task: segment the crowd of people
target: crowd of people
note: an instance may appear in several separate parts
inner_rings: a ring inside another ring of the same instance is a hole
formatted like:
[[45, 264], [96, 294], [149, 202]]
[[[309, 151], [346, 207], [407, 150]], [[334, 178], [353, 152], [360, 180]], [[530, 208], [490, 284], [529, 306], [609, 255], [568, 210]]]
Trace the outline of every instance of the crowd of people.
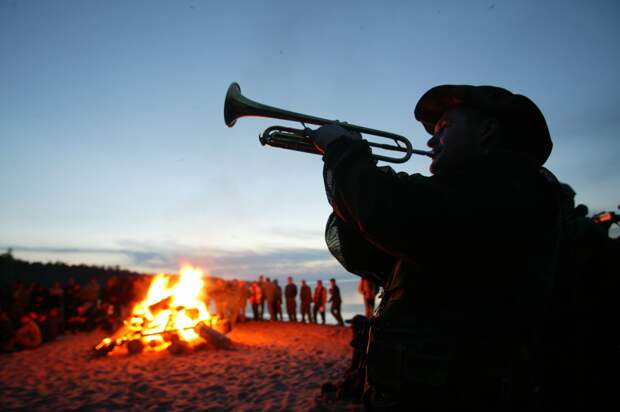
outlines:
[[93, 330], [97, 328], [109, 331], [116, 329], [120, 324], [123, 317], [127, 315], [135, 298], [146, 291], [148, 280], [147, 276], [135, 277], [121, 277], [111, 276], [101, 285], [95, 277], [82, 284], [70, 277], [64, 286], [56, 280], [50, 288], [36, 282], [26, 283], [18, 280], [11, 285], [8, 297], [0, 305], [0, 351], [5, 352], [14, 350], [35, 348], [46, 342], [52, 341], [64, 334]]
[[[12, 284], [6, 298], [0, 304], [0, 352], [35, 348], [46, 342], [52, 341], [66, 333], [86, 332], [98, 329], [114, 332], [128, 318], [135, 303], [146, 295], [151, 279], [148, 275], [133, 276], [112, 276], [101, 282], [93, 277], [83, 284], [70, 277], [64, 286], [57, 280], [49, 287], [38, 283], [17, 281]], [[260, 276], [257, 281], [229, 280], [218, 278], [206, 278], [205, 296], [213, 314], [233, 324], [246, 321], [246, 311], [250, 305], [254, 320], [284, 321], [283, 304], [289, 321], [313, 322], [325, 324], [327, 306], [338, 325], [345, 325], [341, 313], [342, 297], [335, 279], [330, 279], [328, 288], [319, 280], [313, 290], [304, 279], [298, 287], [290, 276], [283, 290], [275, 278]], [[365, 314], [371, 313], [374, 307], [375, 287], [362, 280], [359, 290], [363, 295], [367, 306]]]
[[[292, 322], [317, 323], [326, 324], [326, 312], [328, 304], [331, 313], [338, 325], [343, 326], [344, 322], [341, 311], [342, 307], [342, 295], [334, 277], [329, 280], [329, 290], [324, 286], [322, 281], [318, 280], [313, 291], [306, 281], [302, 279], [299, 288], [294, 282], [292, 277], [289, 277], [283, 291], [276, 278], [275, 280], [261, 275], [257, 281], [252, 282], [248, 291], [248, 298], [251, 305], [254, 320], [262, 320], [266, 319], [265, 306], [269, 315], [269, 320], [278, 321], [284, 320], [282, 307], [285, 302], [288, 320]], [[359, 290], [364, 298], [367, 317], [374, 309], [374, 300], [377, 293], [376, 287], [369, 280], [361, 280]], [[299, 310], [297, 302], [299, 298]]]

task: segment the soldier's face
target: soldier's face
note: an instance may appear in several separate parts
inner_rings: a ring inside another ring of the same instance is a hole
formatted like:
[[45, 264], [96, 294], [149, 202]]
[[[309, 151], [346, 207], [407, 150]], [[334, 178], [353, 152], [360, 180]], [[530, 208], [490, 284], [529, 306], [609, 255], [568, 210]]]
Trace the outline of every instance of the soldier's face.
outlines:
[[433, 160], [429, 170], [434, 174], [442, 170], [447, 170], [462, 166], [468, 161], [480, 153], [481, 149], [479, 143], [479, 123], [483, 117], [477, 115], [472, 111], [467, 109], [457, 108], [446, 112], [435, 125], [434, 136], [426, 143], [433, 151]]

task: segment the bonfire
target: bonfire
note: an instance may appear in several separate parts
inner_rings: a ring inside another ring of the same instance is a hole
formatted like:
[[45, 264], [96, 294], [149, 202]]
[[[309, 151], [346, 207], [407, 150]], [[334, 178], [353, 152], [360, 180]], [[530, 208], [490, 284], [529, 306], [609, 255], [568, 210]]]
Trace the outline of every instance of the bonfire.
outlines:
[[185, 265], [178, 276], [159, 274], [153, 278], [145, 297], [133, 307], [130, 317], [123, 322], [123, 326], [111, 336], [103, 339], [94, 349], [95, 354], [102, 356], [126, 352], [133, 354], [148, 351], [160, 351], [168, 349], [173, 352], [185, 352], [198, 347], [229, 347], [231, 342], [220, 332], [227, 333], [230, 329], [229, 323], [210, 314], [205, 303], [204, 275], [201, 269]]

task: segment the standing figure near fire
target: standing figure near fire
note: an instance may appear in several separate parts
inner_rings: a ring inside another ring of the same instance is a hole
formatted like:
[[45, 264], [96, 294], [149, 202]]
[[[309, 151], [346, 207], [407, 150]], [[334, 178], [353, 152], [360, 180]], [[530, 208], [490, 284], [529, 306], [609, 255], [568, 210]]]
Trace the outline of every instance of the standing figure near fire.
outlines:
[[277, 320], [276, 301], [277, 298], [276, 293], [276, 288], [274, 284], [268, 276], [263, 284], [264, 299], [265, 299], [270, 316], [270, 320], [274, 321]]
[[266, 297], [265, 292], [264, 286], [265, 284], [263, 275], [259, 275], [258, 285], [261, 291], [260, 297], [261, 295], [259, 306], [259, 314], [260, 320], [264, 320], [264, 313]]
[[325, 288], [322, 284], [322, 280], [318, 280], [314, 293], [313, 304], [314, 302], [313, 309], [313, 317], [314, 323], [318, 323], [317, 314], [321, 313], [320, 314], [322, 320], [322, 324], [325, 324], [325, 308], [327, 300], [327, 293]]
[[339, 287], [337, 286], [334, 278], [331, 278], [330, 281], [329, 298], [329, 302], [331, 302], [331, 313], [334, 317], [340, 326], [344, 326], [344, 322], [341, 315], [341, 310], [342, 300]]
[[238, 292], [237, 290], [238, 310], [238, 322], [246, 322], [246, 316], [247, 304], [250, 297], [251, 291], [248, 284], [243, 280], [238, 280], [237, 282]]
[[385, 292], [371, 325], [367, 355], [366, 406], [372, 410], [532, 410], [545, 396], [540, 339], [554, 276], [562, 221], [558, 180], [543, 167], [553, 147], [544, 116], [531, 100], [498, 87], [444, 85], [426, 91], [415, 108], [415, 116], [432, 136], [427, 145], [432, 148], [431, 176], [398, 174], [388, 167], [378, 167], [366, 140], [338, 125], [325, 125], [309, 135], [323, 155], [326, 193], [334, 212], [327, 223], [326, 240], [333, 254], [347, 270], [377, 282]]
[[297, 287], [294, 283], [292, 277], [288, 277], [288, 282], [285, 288], [285, 293], [287, 313], [289, 321], [295, 322], [297, 321], [296, 314], [296, 305]]
[[358, 292], [362, 295], [364, 302], [365, 311], [365, 315], [369, 320], [372, 316], [374, 311], [375, 303], [375, 298], [377, 293], [377, 289], [373, 281], [366, 278], [362, 278], [359, 283], [358, 288]]
[[263, 300], [262, 292], [261, 288], [257, 282], [252, 282], [251, 287], [250, 303], [251, 303], [253, 314], [253, 320], [261, 320], [260, 307], [261, 303]]
[[273, 283], [275, 287], [276, 295], [275, 304], [276, 320], [278, 320], [282, 321], [283, 319], [282, 302], [283, 304], [283, 293], [282, 288], [279, 284], [278, 280], [274, 278]]
[[306, 315], [309, 323], [313, 322], [313, 319], [311, 311], [312, 295], [311, 288], [307, 285], [305, 280], [301, 280], [300, 297], [300, 304], [301, 320], [304, 324], [306, 321]]

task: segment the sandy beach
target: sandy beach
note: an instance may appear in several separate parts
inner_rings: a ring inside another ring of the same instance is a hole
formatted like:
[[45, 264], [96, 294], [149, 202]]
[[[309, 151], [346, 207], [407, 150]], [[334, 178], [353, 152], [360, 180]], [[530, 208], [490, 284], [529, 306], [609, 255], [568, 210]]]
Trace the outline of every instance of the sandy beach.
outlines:
[[147, 353], [131, 356], [110, 356], [103, 358], [90, 358], [90, 349], [106, 334], [100, 331], [65, 336], [59, 340], [32, 350], [0, 355], [0, 410], [145, 410], [150, 411], [183, 410], [219, 411], [223, 410], [250, 411], [297, 410], [361, 410], [361, 405], [343, 401], [335, 402], [320, 398], [321, 385], [331, 379], [338, 380], [350, 363], [351, 349], [348, 345], [352, 331], [347, 327], [296, 324], [264, 321], [240, 324], [228, 335], [234, 343], [234, 351], [213, 350], [181, 355], [173, 355], [167, 352]]

